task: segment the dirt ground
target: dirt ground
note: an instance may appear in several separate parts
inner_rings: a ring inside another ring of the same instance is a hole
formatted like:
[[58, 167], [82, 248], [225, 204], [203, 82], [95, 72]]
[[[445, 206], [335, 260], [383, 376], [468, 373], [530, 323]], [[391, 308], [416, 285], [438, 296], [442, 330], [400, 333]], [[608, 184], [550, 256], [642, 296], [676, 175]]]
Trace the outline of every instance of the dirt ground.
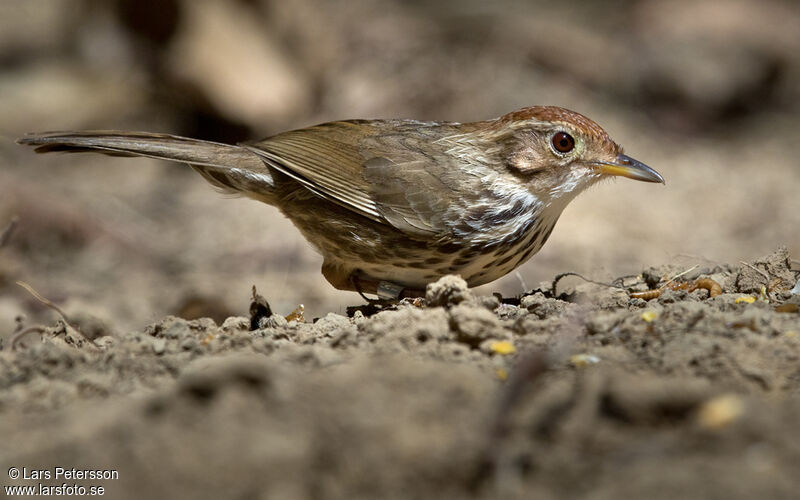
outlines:
[[672, 265], [649, 269], [641, 276], [623, 278], [614, 285], [583, 284], [538, 290], [515, 301], [471, 294], [459, 277], [447, 277], [428, 287], [427, 306], [407, 304], [366, 316], [359, 310], [351, 317], [330, 313], [312, 322], [274, 314], [262, 317], [251, 331], [251, 317], [230, 317], [219, 326], [213, 320], [167, 317], [140, 330], [110, 336], [104, 325], [72, 323], [96, 336], [91, 343], [62, 323], [25, 337], [0, 351], [1, 466], [53, 471], [56, 466], [119, 470], [119, 479], [74, 483], [105, 486], [111, 498], [579, 498], [796, 498], [800, 460], [798, 379], [800, 335], [798, 276], [784, 248], [749, 265], [720, 266], [694, 271], [692, 278], [715, 281], [722, 289], [668, 290], [649, 302], [629, 294], [674, 273]]
[[[800, 170], [796, 148], [800, 123], [800, 6], [792, 0], [653, 0], [602, 2], [477, 1], [407, 2], [387, 0], [322, 1], [32, 0], [0, 3], [0, 232], [17, 219], [0, 248], [0, 481], [5, 486], [63, 481], [8, 478], [9, 467], [53, 472], [55, 467], [118, 470], [119, 479], [65, 482], [104, 486], [108, 498], [794, 498], [800, 490], [800, 312]], [[335, 119], [395, 117], [463, 121], [486, 119], [534, 103], [566, 106], [597, 120], [634, 157], [660, 171], [666, 187], [623, 180], [599, 185], [569, 205], [544, 249], [518, 271], [470, 292], [450, 277], [430, 288], [427, 304], [402, 304], [394, 310], [351, 312], [363, 299], [331, 288], [318, 271], [322, 260], [275, 210], [253, 201], [221, 197], [188, 167], [155, 161], [87, 155], [35, 155], [13, 141], [29, 131], [138, 128], [234, 143]], [[254, 284], [275, 314], [252, 321], [248, 313]], [[60, 314], [17, 284], [26, 283], [62, 310], [71, 326], [65, 326]], [[671, 284], [650, 301], [630, 295]], [[304, 317], [290, 317], [303, 303]]]

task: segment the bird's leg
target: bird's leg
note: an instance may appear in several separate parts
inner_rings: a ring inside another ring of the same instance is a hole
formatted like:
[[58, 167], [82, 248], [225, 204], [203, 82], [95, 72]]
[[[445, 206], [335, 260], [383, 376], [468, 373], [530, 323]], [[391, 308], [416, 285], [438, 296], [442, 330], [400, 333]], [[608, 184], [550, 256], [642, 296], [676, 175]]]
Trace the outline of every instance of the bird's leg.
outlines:
[[[356, 271], [350, 275], [351, 282], [355, 290], [371, 305], [385, 305], [395, 303], [405, 298], [417, 298], [425, 296], [425, 292], [421, 290], [410, 289], [394, 283], [382, 280], [378, 280], [363, 276], [360, 272]], [[365, 293], [377, 295], [379, 299], [371, 299], [365, 296]]]
[[[347, 268], [333, 261], [324, 261], [322, 268], [322, 272], [326, 279], [337, 289], [355, 291], [371, 305], [386, 305], [395, 303], [405, 298], [420, 298], [425, 296], [425, 290], [406, 288], [401, 285], [387, 281], [373, 278], [358, 269]], [[378, 299], [370, 299], [364, 294], [377, 295]]]
[[369, 290], [370, 286], [370, 282], [359, 277], [357, 273], [350, 274], [351, 283], [356, 292], [372, 307], [382, 307], [389, 304], [391, 302], [382, 298], [373, 299], [366, 296], [365, 293], [373, 293], [377, 294], [377, 290], [373, 292]]

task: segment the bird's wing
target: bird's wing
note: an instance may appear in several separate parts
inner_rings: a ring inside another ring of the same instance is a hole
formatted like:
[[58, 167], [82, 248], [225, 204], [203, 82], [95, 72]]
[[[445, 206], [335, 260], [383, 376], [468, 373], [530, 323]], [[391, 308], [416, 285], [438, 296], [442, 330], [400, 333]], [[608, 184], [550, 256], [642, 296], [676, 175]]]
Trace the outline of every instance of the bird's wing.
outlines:
[[[454, 161], [432, 144], [441, 131], [435, 124], [395, 120], [383, 122], [335, 122], [297, 131], [287, 132], [246, 146], [262, 157], [273, 167], [296, 180], [313, 192], [375, 221], [388, 224], [412, 236], [424, 237], [445, 236], [446, 229], [442, 217], [450, 201], [455, 198], [456, 184], [435, 174], [449, 169], [432, 167], [434, 162]], [[415, 136], [405, 133], [414, 130]]]
[[264, 158], [273, 167], [298, 181], [314, 193], [346, 207], [360, 214], [380, 222], [382, 218], [371, 195], [369, 185], [363, 175], [363, 158], [359, 151], [358, 145], [352, 138], [358, 131], [353, 129], [348, 136], [347, 129], [351, 122], [335, 122], [305, 129], [282, 133], [259, 142], [247, 145], [250, 149]]

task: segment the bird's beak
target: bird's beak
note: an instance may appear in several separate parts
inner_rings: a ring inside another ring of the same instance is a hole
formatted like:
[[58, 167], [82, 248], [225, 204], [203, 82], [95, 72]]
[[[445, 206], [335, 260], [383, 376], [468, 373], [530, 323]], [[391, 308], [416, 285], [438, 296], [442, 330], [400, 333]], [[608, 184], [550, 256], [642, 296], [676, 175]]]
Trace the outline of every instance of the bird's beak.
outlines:
[[598, 169], [602, 174], [614, 176], [621, 176], [641, 181], [665, 183], [663, 177], [656, 171], [650, 167], [624, 154], [618, 154], [615, 163], [597, 163]]

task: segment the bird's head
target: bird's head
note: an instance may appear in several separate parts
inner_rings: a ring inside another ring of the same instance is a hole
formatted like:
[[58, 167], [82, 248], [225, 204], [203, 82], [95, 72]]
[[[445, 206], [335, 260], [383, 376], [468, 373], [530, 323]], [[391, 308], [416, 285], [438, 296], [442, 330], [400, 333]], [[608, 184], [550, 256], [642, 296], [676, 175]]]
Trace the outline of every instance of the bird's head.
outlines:
[[551, 106], [535, 106], [512, 112], [486, 124], [489, 130], [494, 130], [499, 135], [494, 140], [503, 144], [502, 151], [503, 167], [527, 183], [531, 191], [539, 194], [548, 193], [551, 199], [570, 199], [600, 179], [620, 176], [642, 181], [664, 183], [663, 177], [652, 168], [624, 154], [622, 148], [596, 123], [580, 114], [563, 108]]

